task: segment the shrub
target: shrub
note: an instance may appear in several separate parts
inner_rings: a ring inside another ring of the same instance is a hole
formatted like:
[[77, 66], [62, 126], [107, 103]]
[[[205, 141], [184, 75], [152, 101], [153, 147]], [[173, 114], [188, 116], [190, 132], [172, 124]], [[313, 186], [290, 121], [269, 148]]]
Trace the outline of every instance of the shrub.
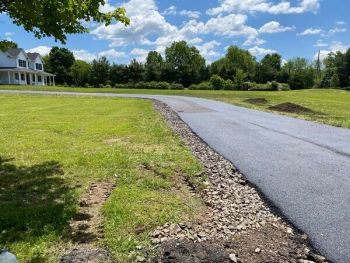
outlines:
[[85, 88], [89, 88], [90, 86], [90, 84], [89, 83], [85, 83], [84, 86]]
[[181, 84], [177, 83], [173, 83], [170, 85], [170, 89], [173, 90], [183, 90], [184, 88], [185, 87]]
[[224, 89], [225, 84], [225, 80], [220, 77], [219, 75], [215, 74], [211, 76], [210, 80], [211, 86], [212, 84], [213, 89], [217, 90], [221, 90]]
[[125, 89], [123, 88], [128, 88], [127, 85], [123, 84], [116, 84], [112, 87], [116, 88]]
[[134, 85], [134, 88], [139, 89], [145, 89], [149, 88], [149, 87], [148, 83], [142, 81], [137, 83]]
[[213, 90], [213, 87], [210, 82], [201, 82], [201, 83], [196, 86], [198, 86], [198, 90]]
[[107, 84], [103, 87], [106, 88], [111, 88], [113, 87], [109, 84]]
[[99, 88], [103, 88], [105, 86], [103, 84], [99, 84], [98, 87]]
[[198, 84], [193, 84], [189, 86], [189, 90], [198, 90], [199, 88], [198, 89]]
[[249, 82], [244, 82], [241, 86], [240, 90], [246, 90], [244, 91], [252, 90], [254, 87], [255, 83]]
[[271, 90], [274, 91], [278, 91], [279, 89], [279, 85], [276, 81], [272, 81], [269, 85]]
[[234, 90], [235, 88], [234, 82], [231, 80], [229, 79], [225, 81], [224, 85], [224, 89], [227, 90]]
[[236, 72], [234, 79], [234, 82], [237, 88], [237, 89], [242, 90], [243, 90], [244, 79], [246, 78], [246, 75], [243, 70], [239, 69]]

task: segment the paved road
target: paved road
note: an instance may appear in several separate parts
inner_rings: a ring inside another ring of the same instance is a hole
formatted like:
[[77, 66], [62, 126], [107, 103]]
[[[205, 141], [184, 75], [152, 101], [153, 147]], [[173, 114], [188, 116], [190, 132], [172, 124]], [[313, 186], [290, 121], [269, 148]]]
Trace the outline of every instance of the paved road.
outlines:
[[[268, 199], [282, 211], [284, 215], [298, 227], [309, 235], [314, 246], [323, 254], [334, 262], [345, 263], [350, 263], [350, 130], [333, 127], [264, 112], [247, 109], [209, 100], [196, 98], [172, 96], [97, 94], [76, 93], [73, 95], [106, 96], [117, 96], [151, 98], [157, 99], [164, 102], [174, 109], [187, 124], [203, 139], [212, 147], [235, 164], [242, 173], [265, 194]], [[68, 95], [74, 94], [61, 92], [53, 94]], [[52, 94], [49, 92], [33, 92], [31, 93]], [[0, 91], [12, 94], [15, 91]]]

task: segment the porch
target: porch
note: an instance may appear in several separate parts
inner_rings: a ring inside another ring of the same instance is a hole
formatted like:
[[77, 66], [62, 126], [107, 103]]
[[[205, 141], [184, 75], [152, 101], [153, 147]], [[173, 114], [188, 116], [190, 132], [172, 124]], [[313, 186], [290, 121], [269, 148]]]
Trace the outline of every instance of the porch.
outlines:
[[0, 84], [5, 85], [23, 85], [44, 86], [55, 86], [55, 75], [50, 73], [23, 68], [0, 68]]

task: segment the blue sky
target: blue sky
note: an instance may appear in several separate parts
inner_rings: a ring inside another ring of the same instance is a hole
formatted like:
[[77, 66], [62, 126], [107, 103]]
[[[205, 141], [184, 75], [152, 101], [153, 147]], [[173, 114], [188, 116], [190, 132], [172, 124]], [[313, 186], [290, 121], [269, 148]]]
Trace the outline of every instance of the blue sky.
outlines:
[[[90, 29], [90, 33], [68, 36], [66, 47], [73, 51], [77, 59], [91, 60], [99, 56], [106, 56], [109, 60], [118, 63], [128, 63], [133, 57], [143, 62], [149, 50], [156, 50], [162, 53], [173, 41], [184, 40], [197, 47], [208, 62], [214, 61], [225, 54], [226, 48], [231, 45], [237, 45], [248, 50], [259, 59], [267, 53], [276, 52], [280, 53], [284, 59], [302, 56], [312, 60], [319, 49], [324, 57], [330, 51], [343, 51], [350, 46], [349, 21], [350, 0], [209, 0], [131, 0], [123, 2], [110, 0], [100, 9], [107, 12], [117, 6], [123, 5], [127, 8], [127, 13], [131, 20], [131, 25], [126, 28], [120, 24], [116, 24], [106, 27], [102, 25], [91, 23], [86, 24]], [[36, 39], [32, 34], [13, 24], [10, 18], [3, 13], [0, 17], [0, 38], [5, 39], [10, 39], [18, 43], [23, 49], [46, 54], [54, 45], [63, 46], [51, 38]]]

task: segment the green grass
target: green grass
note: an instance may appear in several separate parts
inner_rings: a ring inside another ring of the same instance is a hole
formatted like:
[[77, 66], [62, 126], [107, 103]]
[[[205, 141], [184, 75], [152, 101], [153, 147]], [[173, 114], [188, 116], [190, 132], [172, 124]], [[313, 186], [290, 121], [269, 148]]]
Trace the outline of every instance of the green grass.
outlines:
[[[179, 194], [174, 188], [179, 170], [191, 179], [203, 168], [166, 125], [149, 101], [132, 99], [19, 95], [0, 95], [0, 247], [7, 247], [17, 255], [20, 262], [57, 262], [57, 257], [62, 250], [71, 246], [72, 242], [68, 234], [69, 222], [76, 212], [78, 199], [92, 181], [105, 179], [116, 180], [117, 186], [103, 208], [106, 238], [100, 245], [107, 246], [117, 260], [127, 262], [133, 261], [135, 247], [140, 244], [147, 246], [149, 242], [148, 233], [157, 226], [169, 221], [175, 222], [182, 219], [195, 217], [202, 204], [185, 193]], [[144, 233], [136, 234], [134, 229], [141, 226], [145, 229]], [[147, 171], [141, 167], [145, 164], [153, 168]]]
[[[181, 95], [188, 96], [192, 96], [218, 100], [245, 107], [266, 111], [270, 111], [267, 107], [285, 102], [291, 102], [311, 109], [317, 114], [291, 114], [276, 112], [280, 114], [286, 114], [295, 117], [314, 121], [327, 124], [346, 128], [350, 128], [350, 92], [342, 90], [325, 90], [315, 89], [279, 92], [261, 91], [199, 91], [185, 90], [181, 91], [173, 90], [147, 90], [125, 89], [119, 89], [103, 88], [99, 89], [89, 88], [45, 87], [8, 86], [0, 86], [0, 89], [15, 89], [24, 90], [28, 89], [35, 90], [73, 91], [84, 92], [99, 92], [104, 93], [108, 92], [117, 93], [146, 94]], [[270, 102], [265, 105], [253, 105], [244, 101], [251, 98], [265, 98]]]

